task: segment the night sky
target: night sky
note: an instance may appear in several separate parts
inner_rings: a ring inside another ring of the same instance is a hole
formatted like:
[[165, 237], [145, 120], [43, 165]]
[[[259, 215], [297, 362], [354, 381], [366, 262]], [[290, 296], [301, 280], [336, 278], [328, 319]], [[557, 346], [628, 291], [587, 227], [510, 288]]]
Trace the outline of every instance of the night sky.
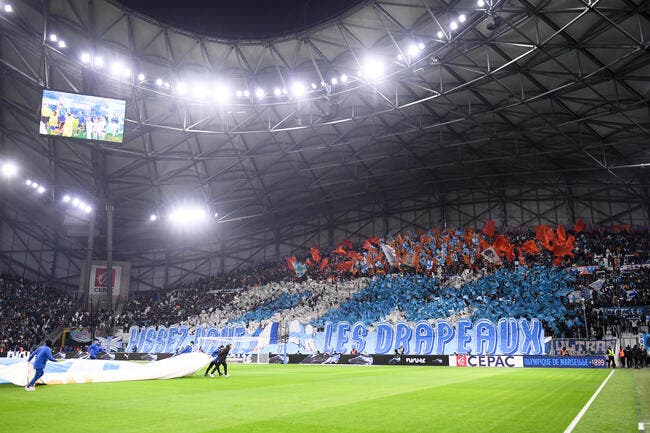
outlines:
[[248, 38], [277, 36], [295, 32], [337, 16], [360, 2], [360, 0], [233, 0], [229, 1], [217, 0], [122, 0], [123, 4], [134, 10], [141, 12], [165, 23], [184, 29], [207, 35], [231, 38]]

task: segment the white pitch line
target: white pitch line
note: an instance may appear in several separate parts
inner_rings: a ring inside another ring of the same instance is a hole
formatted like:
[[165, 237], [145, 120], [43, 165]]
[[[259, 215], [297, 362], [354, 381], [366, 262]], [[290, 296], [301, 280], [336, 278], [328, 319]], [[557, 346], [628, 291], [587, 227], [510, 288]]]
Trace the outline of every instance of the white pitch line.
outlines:
[[594, 393], [581, 410], [565, 430], [564, 433], [571, 433], [587, 411], [593, 402], [599, 394], [615, 371], [616, 370], [612, 370], [608, 376], [604, 380], [599, 387]]
[[639, 422], [638, 425], [638, 430], [641, 431], [645, 431], [645, 424], [643, 422]]

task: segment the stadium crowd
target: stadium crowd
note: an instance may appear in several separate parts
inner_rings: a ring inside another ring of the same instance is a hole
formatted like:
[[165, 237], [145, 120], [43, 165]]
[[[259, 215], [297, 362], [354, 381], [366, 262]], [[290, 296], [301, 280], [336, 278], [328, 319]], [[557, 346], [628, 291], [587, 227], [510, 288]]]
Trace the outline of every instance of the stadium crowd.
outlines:
[[170, 325], [176, 323], [195, 325], [222, 325], [229, 322], [245, 322], [251, 330], [270, 321], [298, 320], [320, 326], [325, 320], [374, 321], [387, 318], [413, 321], [425, 318], [466, 316], [495, 318], [503, 315], [541, 318], [552, 335], [581, 336], [584, 314], [590, 326], [590, 336], [635, 332], [647, 325], [645, 316], [610, 315], [606, 307], [650, 306], [649, 232], [647, 228], [633, 228], [625, 226], [587, 227], [579, 221], [573, 228], [539, 226], [533, 230], [516, 228], [498, 232], [493, 222], [489, 221], [482, 229], [439, 229], [421, 233], [408, 232], [382, 238], [369, 238], [356, 247], [347, 239], [323, 254], [315, 247], [303, 258], [290, 257], [284, 262], [258, 265], [160, 291], [136, 292], [116, 311], [72, 311], [75, 299], [69, 294], [6, 275], [0, 280], [0, 324], [3, 331], [0, 350], [33, 346], [59, 326], [88, 327], [92, 321], [96, 328], [128, 330], [129, 326]]
[[0, 274], [0, 352], [29, 350], [33, 346], [44, 340], [44, 336], [60, 327], [66, 325], [66, 318], [75, 304], [74, 295], [49, 287], [42, 286], [13, 275], [5, 274]]

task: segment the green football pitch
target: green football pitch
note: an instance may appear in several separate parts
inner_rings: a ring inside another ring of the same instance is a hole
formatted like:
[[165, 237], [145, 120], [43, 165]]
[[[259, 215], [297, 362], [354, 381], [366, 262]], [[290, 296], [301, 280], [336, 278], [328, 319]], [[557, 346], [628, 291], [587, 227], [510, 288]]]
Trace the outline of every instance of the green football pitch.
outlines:
[[[183, 379], [113, 383], [40, 386], [33, 393], [13, 385], [0, 385], [0, 432], [184, 432], [247, 432], [369, 432], [564, 432], [609, 374], [610, 370], [554, 369], [492, 369], [488, 368], [307, 366], [297, 365], [231, 365], [228, 378], [204, 378], [201, 372]], [[650, 369], [634, 370], [617, 369], [575, 428], [574, 432], [637, 432], [640, 422], [650, 422]]]

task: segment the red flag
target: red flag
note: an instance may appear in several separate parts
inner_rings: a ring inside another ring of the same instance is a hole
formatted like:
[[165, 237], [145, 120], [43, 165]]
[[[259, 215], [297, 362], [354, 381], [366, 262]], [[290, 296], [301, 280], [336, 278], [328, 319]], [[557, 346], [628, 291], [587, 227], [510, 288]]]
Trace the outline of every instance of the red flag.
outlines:
[[353, 246], [352, 242], [348, 239], [344, 239], [343, 241], [339, 242], [338, 246], [349, 250], [353, 248]]
[[293, 271], [294, 269], [295, 262], [297, 261], [296, 257], [285, 257], [286, 262], [289, 269]]
[[321, 258], [319, 249], [315, 247], [310, 247], [311, 257], [314, 263], [316, 263], [320, 262]]
[[586, 228], [586, 226], [583, 221], [581, 217], [580, 219], [578, 219], [574, 225], [574, 231], [576, 234], [581, 232], [582, 231]]
[[525, 242], [520, 246], [520, 250], [527, 253], [531, 255], [536, 255], [540, 253], [540, 250], [537, 244], [534, 240], [529, 240]]
[[327, 266], [329, 262], [329, 258], [324, 258], [321, 263], [320, 266], [320, 270], [323, 271], [326, 266]]
[[363, 243], [362, 248], [362, 249], [366, 250], [370, 250], [368, 249], [372, 248], [372, 242], [371, 244], [370, 240], [367, 240]]
[[495, 241], [493, 245], [494, 248], [500, 257], [505, 257], [509, 261], [513, 261], [515, 257], [515, 253], [514, 250], [515, 246], [505, 237], [500, 235], [495, 236]]
[[560, 243], [564, 243], [566, 240], [566, 233], [562, 224], [557, 227], [557, 241]]
[[347, 253], [342, 247], [340, 244], [334, 251], [332, 251], [333, 254], [346, 255]]
[[488, 219], [483, 229], [482, 228], [482, 233], [488, 237], [492, 237], [494, 235], [496, 228], [494, 220], [490, 219]]

